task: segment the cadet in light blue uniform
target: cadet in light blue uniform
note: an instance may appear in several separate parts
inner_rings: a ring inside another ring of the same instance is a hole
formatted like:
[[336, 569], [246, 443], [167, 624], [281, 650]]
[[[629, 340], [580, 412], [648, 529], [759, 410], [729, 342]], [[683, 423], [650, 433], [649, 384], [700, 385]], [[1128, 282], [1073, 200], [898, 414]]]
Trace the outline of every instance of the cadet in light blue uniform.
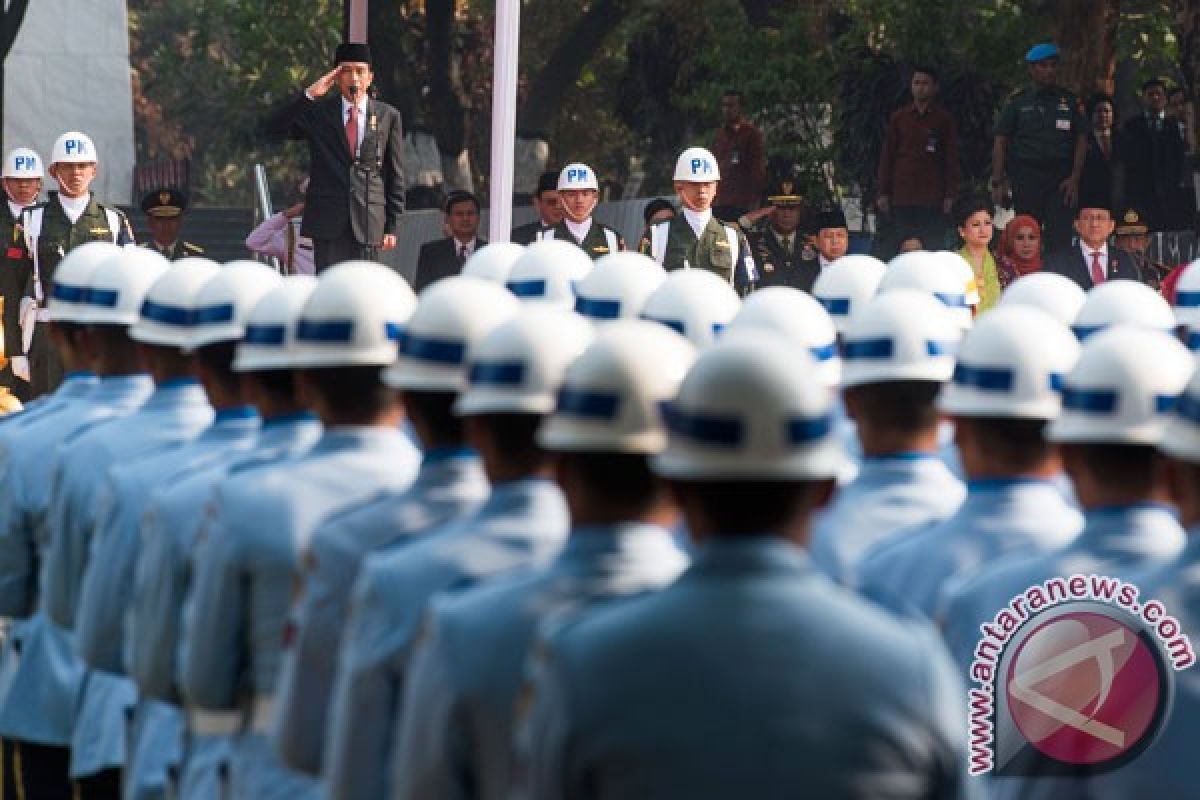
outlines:
[[673, 397], [695, 353], [691, 345], [677, 333], [643, 320], [624, 320], [611, 323], [567, 371], [556, 409], [538, 432], [541, 445], [560, 454], [556, 474], [571, 511], [572, 527], [563, 553], [542, 571], [436, 599], [426, 622], [427, 635], [413, 657], [391, 770], [393, 798], [505, 798], [509, 787], [514, 705], [523, 681], [526, 657], [539, 623], [577, 613], [604, 600], [659, 589], [675, 579], [688, 562], [668, 529], [677, 521], [677, 510], [664, 483], [651, 472], [649, 459], [667, 443], [658, 408]]
[[487, 497], [488, 484], [477, 454], [466, 446], [461, 421], [453, 413], [453, 403], [466, 385], [466, 354], [498, 325], [516, 315], [520, 302], [502, 286], [481, 279], [457, 276], [440, 281], [424, 291], [400, 341], [398, 361], [384, 372], [384, 382], [402, 392], [406, 410], [425, 453], [415, 483], [403, 492], [386, 492], [368, 504], [336, 515], [318, 527], [309, 544], [302, 595], [299, 600], [294, 646], [288, 652], [281, 688], [276, 741], [286, 763], [298, 770], [318, 777], [339, 645], [353, 583], [364, 555], [387, 545], [401, 546], [434, 527], [474, 512]]
[[[1165, 727], [1150, 748], [1120, 768], [1065, 787], [1061, 781], [1020, 782], [1011, 788], [1022, 790], [1024, 796], [1077, 798], [1155, 798], [1159, 800], [1182, 800], [1196, 796], [1194, 756], [1200, 721], [1200, 673], [1194, 664], [1175, 675], [1174, 695]], [[1167, 614], [1177, 618], [1182, 634], [1190, 638], [1193, 653], [1200, 639], [1200, 521], [1200, 378], [1193, 376], [1167, 427], [1159, 448], [1168, 458], [1172, 499], [1178, 507], [1189, 538], [1179, 558], [1136, 579], [1143, 601], [1152, 597], [1163, 603]], [[1053, 795], [1044, 791], [1053, 787]]]
[[910, 289], [894, 289], [867, 302], [851, 321], [843, 338], [843, 395], [847, 412], [854, 420], [864, 455], [856, 478], [839, 491], [830, 507], [816, 515], [810, 547], [814, 563], [838, 582], [855, 585], [859, 560], [869, 547], [901, 531], [947, 518], [961, 504], [966, 490], [938, 456], [939, 421], [934, 402], [941, 385], [951, 377], [954, 365], [953, 350], [961, 334], [944, 306], [927, 294]]
[[570, 523], [562, 493], [551, 481], [552, 459], [535, 441], [536, 426], [552, 409], [566, 367], [589, 344], [591, 325], [573, 312], [539, 306], [523, 308], [519, 316], [497, 327], [470, 355], [469, 387], [457, 400], [455, 411], [464, 417], [468, 440], [479, 453], [492, 486], [491, 496], [476, 514], [428, 534], [424, 540], [368, 556], [354, 588], [350, 618], [339, 657], [323, 775], [328, 794], [334, 798], [374, 798], [386, 796], [386, 770], [401, 712], [408, 665], [428, 602], [440, 591], [463, 588], [521, 569], [546, 564], [559, 553]]
[[[134, 594], [129, 623], [127, 667], [142, 696], [174, 710], [181, 702], [177, 682], [183, 609], [192, 574], [192, 562], [199, 526], [215, 486], [233, 468], [248, 476], [254, 468], [295, 457], [308, 450], [320, 435], [320, 423], [295, 399], [290, 372], [278, 366], [291, 348], [296, 319], [317, 281], [309, 276], [289, 276], [257, 302], [248, 320], [245, 341], [238, 345], [233, 368], [242, 371], [239, 398], [259, 409], [263, 419], [260, 432], [252, 441], [232, 440], [215, 461], [178, 482], [161, 488], [150, 501], [141, 529], [142, 552], [138, 560]], [[211, 712], [191, 708], [187, 722], [186, 757], [182, 765], [176, 797], [199, 800], [222, 796], [220, 775], [228, 769], [230, 737], [241, 727], [242, 716], [236, 712]], [[146, 739], [155, 735], [151, 726], [145, 727]], [[179, 769], [177, 761], [167, 768]]]
[[0, 733], [14, 752], [21, 773], [12, 772], [27, 796], [35, 796], [38, 789], [69, 793], [68, 771], [71, 727], [82, 671], [67, 633], [48, 621], [42, 609], [40, 564], [45, 562], [46, 541], [43, 528], [59, 444], [104, 419], [129, 413], [143, 402], [154, 386], [148, 375], [135, 374], [135, 360], [124, 326], [93, 324], [87, 332], [91, 342], [90, 354], [78, 348], [91, 309], [83, 301], [99, 264], [118, 251], [111, 245], [96, 243], [74, 249], [57, 269], [49, 303], [50, 337], [59, 349], [66, 370], [94, 369], [102, 375], [98, 382], [70, 375], [59, 390], [37, 409], [25, 412], [2, 429], [20, 431], [20, 446], [9, 451], [0, 506], [0, 614], [23, 620], [10, 630], [5, 646], [21, 656], [5, 663], [5, 692], [0, 702]]
[[833, 426], [831, 396], [813, 377], [811, 360], [768, 336], [750, 332], [722, 340], [700, 355], [668, 410], [669, 443], [654, 469], [669, 480], [697, 544], [694, 563], [673, 585], [615, 605], [551, 631], [536, 652], [531, 693], [517, 707], [527, 718], [518, 733], [517, 796], [630, 798], [831, 797], [949, 798], [968, 795], [964, 695], [948, 659], [929, 626], [898, 621], [832, 584], [814, 568], [802, 547], [812, 512], [830, 497], [843, 457]]
[[1193, 367], [1191, 354], [1168, 333], [1120, 324], [1086, 339], [1078, 363], [1066, 378], [1062, 413], [1049, 427], [1048, 438], [1061, 444], [1064, 464], [1084, 512], [1084, 530], [1064, 549], [1043, 556], [1015, 556], [946, 586], [937, 614], [952, 653], [964, 670], [969, 668], [981, 624], [989, 621], [1020, 592], [1051, 577], [1094, 572], [1112, 577], [1125, 577], [1149, 570], [1174, 558], [1183, 547], [1184, 533], [1169, 507], [1155, 449], [1162, 438], [1167, 406], [1183, 391]]
[[[201, 387], [190, 374], [189, 365], [176, 348], [139, 343], [138, 352], [155, 382], [155, 391], [136, 412], [86, 432], [64, 449], [59, 474], [52, 493], [48, 529], [51, 541], [46, 564], [47, 612], [53, 621], [78, 633], [89, 633], [94, 600], [82, 603], [84, 583], [90, 563], [108, 564], [109, 554], [102, 549], [108, 503], [114, 498], [104, 492], [104, 476], [116, 465], [131, 465], [162, 450], [191, 440], [211, 422], [213, 414]], [[86, 674], [72, 733], [71, 773], [84, 795], [104, 793], [120, 783], [120, 771], [126, 760], [126, 719], [137, 697], [132, 683], [103, 672], [91, 671]], [[166, 264], [160, 255], [128, 248], [115, 258], [124, 272], [117, 281], [128, 281], [127, 273]], [[179, 262], [155, 281], [155, 285], [186, 266]], [[153, 303], [143, 303], [142, 314], [158, 313]]]
[[1063, 547], [1079, 532], [1083, 518], [1068, 504], [1053, 479], [1062, 472], [1057, 447], [1044, 439], [1044, 428], [1061, 411], [1060, 389], [1063, 378], [1078, 358], [1079, 345], [1068, 328], [1038, 309], [1015, 306], [987, 312], [967, 335], [959, 351], [954, 376], [939, 398], [938, 409], [953, 415], [957, 442], [969, 480], [966, 500], [953, 516], [941, 523], [886, 540], [867, 553], [859, 570], [859, 588], [863, 593], [916, 610], [932, 619], [944, 584], [976, 570], [1005, 554], [1043, 552]]
[[[77, 643], [82, 656], [92, 668], [117, 676], [125, 676], [124, 651], [127, 644], [126, 616], [132, 601], [136, 566], [141, 546], [140, 527], [150, 495], [157, 486], [168, 485], [212, 462], [226, 448], [240, 443], [247, 447], [259, 428], [258, 412], [242, 403], [229, 367], [233, 357], [233, 343], [220, 344], [222, 336], [239, 337], [252, 304], [279, 281], [278, 273], [254, 262], [219, 267], [214, 263], [192, 258], [179, 260], [150, 288], [142, 309], [142, 317], [129, 333], [138, 342], [177, 353], [182, 350], [192, 354], [178, 363], [199, 379], [216, 414], [213, 424], [194, 439], [111, 469], [92, 541], [92, 554], [84, 579], [77, 624]], [[126, 798], [164, 796], [168, 765], [177, 762], [181, 724], [174, 712], [158, 703], [141, 702], [133, 729], [135, 749], [129, 753], [123, 778]], [[123, 722], [124, 708], [109, 709], [117, 726]], [[132, 681], [121, 680], [133, 692]]]
[[396, 359], [396, 338], [417, 303], [403, 279], [384, 266], [362, 262], [346, 262], [324, 272], [296, 324], [296, 344], [289, 358], [301, 397], [310, 398], [326, 430], [308, 454], [286, 464], [257, 469], [250, 482], [235, 470], [218, 486], [202, 536], [185, 630], [182, 691], [190, 704], [213, 711], [252, 709], [236, 745], [231, 770], [231, 795], [237, 798], [294, 798], [316, 795], [316, 782], [285, 768], [267, 737], [274, 719], [277, 686], [287, 644], [292, 639], [288, 610], [307, 545], [319, 521], [338, 508], [352, 506], [384, 490], [398, 490], [412, 484], [419, 456], [398, 427], [403, 411], [393, 391], [380, 382], [381, 369]]

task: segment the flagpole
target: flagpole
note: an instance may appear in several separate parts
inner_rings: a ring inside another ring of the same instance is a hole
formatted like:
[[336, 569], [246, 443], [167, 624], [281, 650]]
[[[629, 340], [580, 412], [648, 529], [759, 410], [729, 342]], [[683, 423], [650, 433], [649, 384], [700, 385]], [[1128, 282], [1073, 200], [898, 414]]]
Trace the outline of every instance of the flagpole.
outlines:
[[496, 0], [492, 118], [489, 238], [493, 242], [509, 241], [511, 232], [515, 142], [520, 0]]

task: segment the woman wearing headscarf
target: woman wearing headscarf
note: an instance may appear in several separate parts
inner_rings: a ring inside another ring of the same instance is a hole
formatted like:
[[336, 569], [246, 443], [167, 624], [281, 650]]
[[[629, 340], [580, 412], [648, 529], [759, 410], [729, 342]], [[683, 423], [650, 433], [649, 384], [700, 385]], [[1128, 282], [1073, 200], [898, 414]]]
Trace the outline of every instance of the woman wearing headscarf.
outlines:
[[1001, 234], [998, 251], [997, 266], [998, 276], [1001, 288], [1006, 287], [1021, 276], [1040, 270], [1042, 266], [1042, 237], [1040, 223], [1030, 215], [1022, 214], [1014, 217], [1007, 225]]

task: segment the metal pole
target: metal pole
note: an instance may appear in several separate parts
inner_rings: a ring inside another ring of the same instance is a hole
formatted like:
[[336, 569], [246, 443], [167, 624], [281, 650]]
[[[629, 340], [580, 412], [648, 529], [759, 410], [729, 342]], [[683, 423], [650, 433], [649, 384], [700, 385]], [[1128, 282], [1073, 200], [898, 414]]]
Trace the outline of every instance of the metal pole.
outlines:
[[362, 43], [367, 41], [367, 13], [369, 0], [346, 0], [345, 10], [346, 8], [345, 41], [355, 43]]
[[516, 101], [520, 8], [520, 0], [497, 0], [496, 4], [491, 159], [489, 240], [496, 242], [509, 241], [511, 232], [516, 116]]

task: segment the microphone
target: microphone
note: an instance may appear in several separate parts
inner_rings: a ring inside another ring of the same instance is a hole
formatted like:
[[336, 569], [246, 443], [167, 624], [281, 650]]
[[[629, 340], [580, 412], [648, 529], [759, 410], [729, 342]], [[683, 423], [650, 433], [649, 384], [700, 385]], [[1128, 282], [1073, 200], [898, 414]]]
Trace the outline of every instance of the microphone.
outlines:
[[359, 88], [357, 84], [351, 84], [348, 90], [352, 98], [357, 96], [358, 92], [359, 92]]

